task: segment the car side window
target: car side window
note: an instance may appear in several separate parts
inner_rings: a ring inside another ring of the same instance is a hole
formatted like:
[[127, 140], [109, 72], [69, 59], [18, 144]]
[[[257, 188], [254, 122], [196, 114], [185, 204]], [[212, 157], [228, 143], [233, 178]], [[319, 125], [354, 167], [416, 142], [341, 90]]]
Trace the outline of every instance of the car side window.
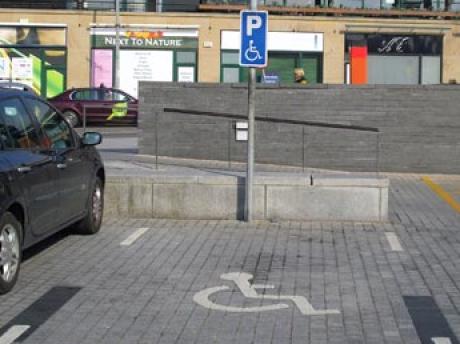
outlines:
[[20, 99], [18, 98], [11, 98], [0, 101], [0, 135], [5, 149], [29, 149], [38, 150], [42, 148], [40, 140], [40, 136], [33, 122]]
[[112, 92], [112, 96], [114, 101], [129, 101], [129, 99], [127, 95], [121, 92], [114, 90]]
[[75, 91], [72, 96], [72, 99], [75, 100], [80, 100], [85, 101], [89, 100], [91, 101], [98, 100], [99, 98], [98, 90], [94, 89], [86, 89], [88, 90], [83, 90]]
[[72, 132], [68, 124], [63, 117], [56, 112], [57, 111], [47, 104], [37, 99], [30, 98], [26, 98], [26, 103], [29, 110], [37, 119], [42, 131], [49, 142], [48, 143], [49, 148], [59, 150], [71, 148], [74, 146], [74, 142]]

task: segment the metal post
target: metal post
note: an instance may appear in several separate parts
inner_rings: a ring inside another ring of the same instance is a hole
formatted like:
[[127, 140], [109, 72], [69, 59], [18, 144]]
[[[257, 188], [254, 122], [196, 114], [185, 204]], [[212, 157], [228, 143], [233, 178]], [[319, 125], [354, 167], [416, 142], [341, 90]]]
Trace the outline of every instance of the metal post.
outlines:
[[158, 161], [159, 149], [158, 126], [158, 115], [159, 117], [158, 111], [155, 115], [155, 169], [158, 170]]
[[86, 107], [87, 106], [83, 105], [83, 133], [87, 132], [86, 131]]
[[[252, 221], [253, 197], [253, 185], [254, 163], [254, 156], [255, 148], [254, 150], [255, 132], [255, 107], [256, 85], [256, 69], [251, 67], [249, 70], [248, 91], [248, 142], [247, 149], [248, 157], [247, 166], [245, 202], [245, 219], [248, 223]], [[250, 10], [257, 10], [257, 0], [250, 0]]]
[[232, 133], [233, 121], [229, 120], [231, 121], [228, 121], [228, 135], [227, 150], [228, 168], [230, 171], [231, 167], [231, 147]]
[[119, 75], [120, 67], [120, 34], [120, 0], [115, 0], [115, 9], [116, 13], [115, 30], [116, 39], [115, 40], [115, 88], [119, 89], [120, 87], [120, 79]]
[[302, 126], [302, 172], [305, 173], [305, 126]]

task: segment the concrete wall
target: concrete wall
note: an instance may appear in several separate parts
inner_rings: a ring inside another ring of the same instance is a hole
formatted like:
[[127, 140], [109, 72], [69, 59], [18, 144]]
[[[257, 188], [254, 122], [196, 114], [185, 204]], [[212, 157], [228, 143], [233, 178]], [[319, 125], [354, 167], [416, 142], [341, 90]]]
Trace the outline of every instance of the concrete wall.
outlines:
[[[280, 16], [270, 15], [269, 30], [274, 31], [303, 32], [319, 32], [324, 34], [323, 83], [340, 84], [344, 82], [344, 32], [352, 30], [362, 32], [400, 33], [417, 34], [444, 34], [442, 69], [442, 82], [447, 83], [451, 78], [460, 81], [460, 63], [458, 63], [458, 53], [460, 49], [460, 26], [459, 21], [400, 19], [336, 17]], [[67, 83], [68, 87], [84, 87], [89, 84], [90, 72], [90, 43], [89, 28], [91, 24], [114, 24], [114, 13], [98, 11], [83, 11], [8, 9], [0, 9], [0, 23], [17, 23], [21, 22], [48, 24], [68, 24], [68, 70]], [[199, 82], [220, 82], [220, 34], [222, 30], [239, 30], [239, 15], [222, 13], [153, 13], [122, 13], [121, 24], [182, 25], [199, 25], [198, 78]]]
[[[371, 86], [355, 87], [322, 85], [302, 87], [260, 87], [257, 92], [257, 116], [376, 127], [380, 129], [381, 134], [344, 130], [258, 122], [256, 134], [256, 162], [265, 163], [347, 170], [447, 173], [460, 173], [460, 86], [455, 85], [410, 87], [398, 86]], [[141, 83], [139, 124], [140, 132], [139, 153], [186, 158], [241, 161], [246, 160], [246, 143], [235, 140], [234, 120], [163, 112], [164, 107], [238, 114], [247, 114], [247, 89], [242, 85], [190, 84]]]
[[[388, 217], [388, 180], [380, 178], [369, 178], [342, 176], [304, 176], [257, 176], [254, 182], [254, 198], [253, 219], [258, 220], [290, 220], [303, 221], [307, 220], [350, 221], [386, 221]], [[107, 180], [104, 212], [106, 216], [146, 218], [203, 219], [213, 219], [232, 220], [243, 219], [245, 192], [245, 181], [243, 177], [225, 175], [213, 176], [176, 176], [172, 175], [162, 176], [153, 175], [148, 177], [109, 176]]]

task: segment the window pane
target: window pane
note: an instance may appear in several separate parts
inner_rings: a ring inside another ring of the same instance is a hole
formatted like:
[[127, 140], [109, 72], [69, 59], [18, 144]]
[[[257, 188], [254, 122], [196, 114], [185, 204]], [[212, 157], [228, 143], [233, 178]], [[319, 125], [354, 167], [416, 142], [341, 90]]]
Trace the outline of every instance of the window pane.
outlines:
[[309, 57], [303, 56], [301, 62], [301, 68], [303, 68], [305, 73], [305, 78], [308, 82], [310, 84], [315, 84], [320, 82], [319, 75], [318, 76], [319, 66], [319, 57]]
[[194, 52], [177, 52], [176, 57], [177, 63], [180, 64], [195, 64], [196, 62], [196, 53]]
[[223, 68], [223, 82], [230, 83], [237, 83], [240, 81], [239, 78], [239, 68]]
[[26, 102], [29, 109], [37, 118], [42, 130], [46, 135], [49, 141], [48, 144], [48, 148], [57, 149], [64, 149], [72, 147], [73, 145], [72, 135], [69, 127], [67, 123], [53, 108], [42, 102], [31, 98], [27, 98]]
[[239, 53], [237, 52], [226, 52], [222, 53], [222, 63], [223, 65], [228, 64], [239, 64]]
[[65, 50], [61, 49], [45, 49], [47, 50], [43, 50], [44, 56], [47, 62], [53, 66], [54, 67], [58, 67], [65, 66], [66, 64], [66, 57]]
[[72, 98], [75, 100], [97, 100], [99, 99], [98, 90], [96, 89], [90, 89], [92, 90], [87, 90], [77, 91], [75, 92]]
[[439, 84], [441, 79], [441, 64], [439, 56], [422, 56], [422, 84]]
[[362, 0], [334, 0], [336, 1], [329, 2], [329, 7], [335, 7], [354, 8], [362, 8], [363, 2], [362, 4]]
[[17, 98], [13, 98], [0, 102], [0, 115], [4, 126], [1, 131], [1, 134], [4, 140], [5, 148], [37, 149], [40, 148], [40, 143], [39, 136], [29, 116], [21, 102]]
[[113, 90], [112, 93], [112, 100], [117, 101], [127, 101], [128, 99], [128, 97], [124, 94], [118, 91]]
[[269, 53], [268, 65], [265, 71], [277, 75], [282, 83], [290, 83], [294, 82], [294, 71], [296, 67], [296, 56], [291, 54], [289, 55], [282, 55], [278, 54], [274, 55]]
[[419, 84], [419, 57], [415, 56], [376, 56], [370, 55], [368, 58], [368, 84], [398, 84], [400, 85]]
[[74, 100], [84, 100], [85, 98], [85, 93], [82, 91], [77, 91], [73, 93], [72, 98]]
[[39, 27], [21, 26], [12, 27], [4, 27], [0, 28], [0, 40], [6, 44], [23, 45], [53, 45], [66, 46], [66, 28]]

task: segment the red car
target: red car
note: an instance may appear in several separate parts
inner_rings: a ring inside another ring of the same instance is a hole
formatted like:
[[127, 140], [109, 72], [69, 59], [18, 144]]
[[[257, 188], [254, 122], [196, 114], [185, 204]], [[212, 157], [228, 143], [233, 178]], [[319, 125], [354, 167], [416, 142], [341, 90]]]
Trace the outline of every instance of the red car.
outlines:
[[138, 112], [138, 100], [123, 91], [111, 88], [100, 87], [96, 88], [78, 88], [65, 91], [49, 100], [56, 108], [60, 110], [63, 114], [74, 127], [83, 124], [85, 113], [86, 115], [86, 124], [109, 125], [136, 125]]

